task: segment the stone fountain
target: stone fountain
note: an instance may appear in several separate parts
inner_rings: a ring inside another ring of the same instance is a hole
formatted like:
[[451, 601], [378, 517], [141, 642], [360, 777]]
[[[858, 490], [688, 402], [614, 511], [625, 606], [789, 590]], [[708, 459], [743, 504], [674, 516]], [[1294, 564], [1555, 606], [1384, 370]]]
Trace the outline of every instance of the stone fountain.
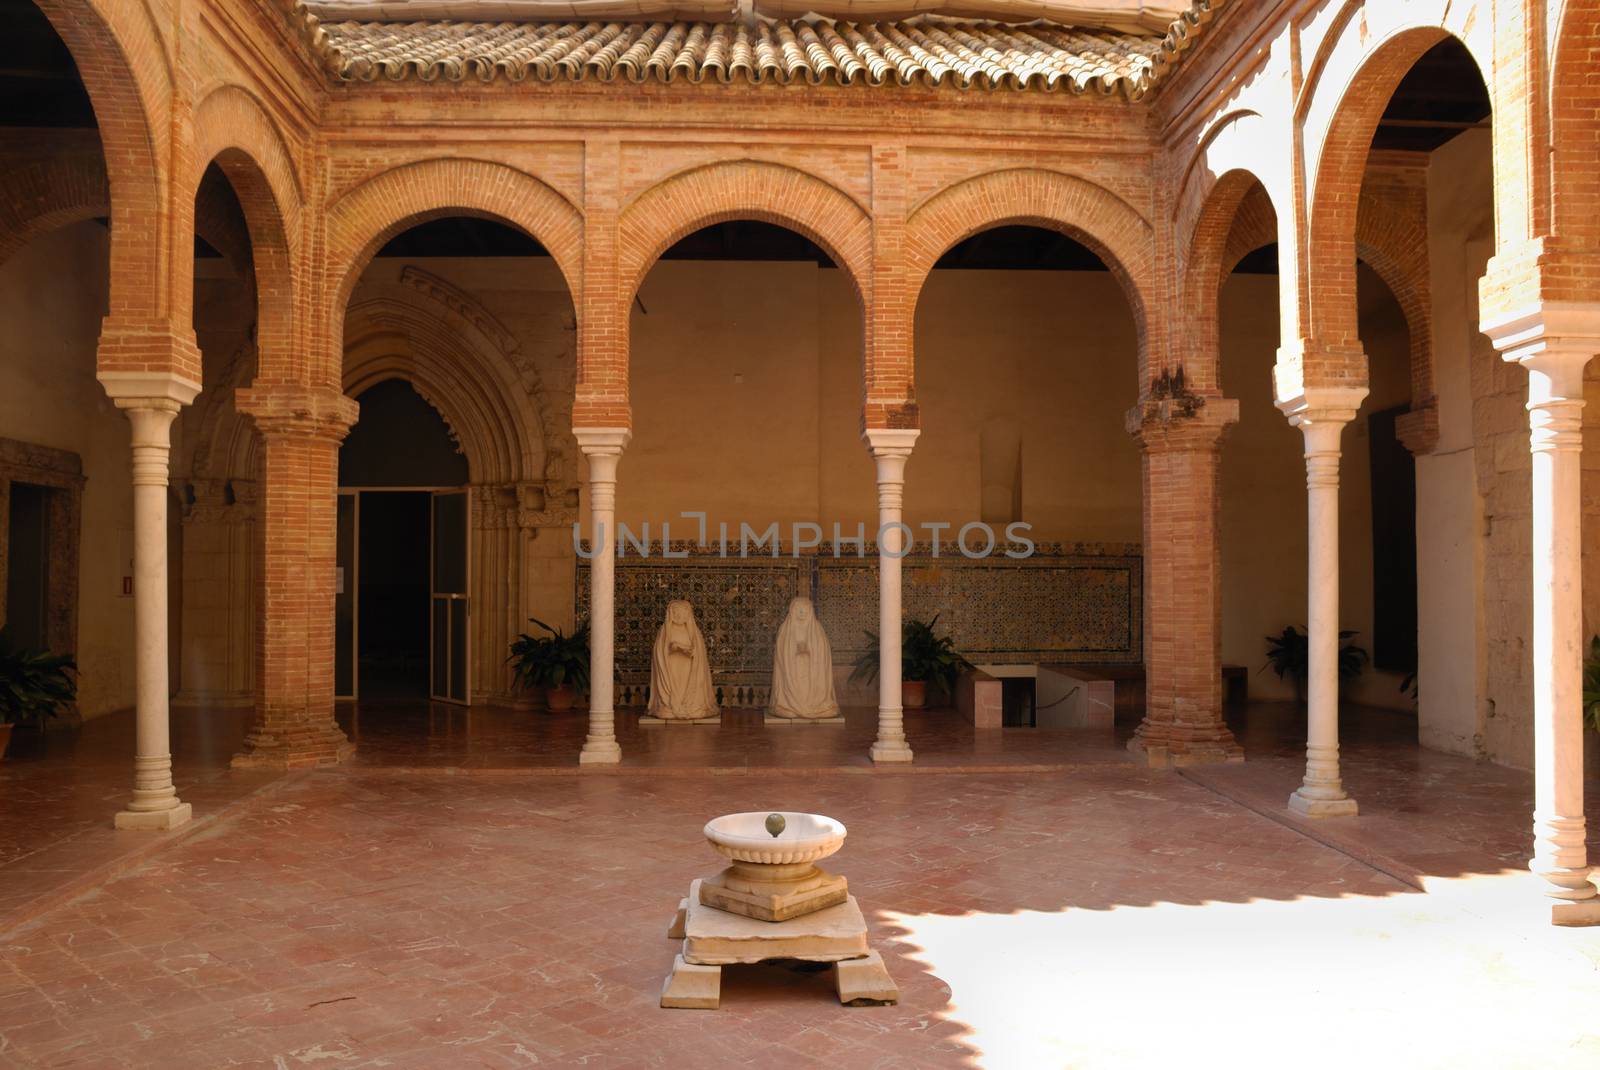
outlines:
[[839, 821], [820, 815], [791, 812], [749, 812], [721, 816], [707, 823], [703, 832], [711, 846], [730, 863], [719, 874], [694, 881], [669, 928], [669, 938], [684, 941], [662, 990], [661, 1007], [713, 1009], [719, 1005], [722, 965], [787, 960], [834, 964], [839, 997], [847, 1005], [897, 1002], [898, 992], [879, 955], [869, 948], [865, 920], [843, 877], [826, 872], [816, 864], [840, 850], [848, 832]]

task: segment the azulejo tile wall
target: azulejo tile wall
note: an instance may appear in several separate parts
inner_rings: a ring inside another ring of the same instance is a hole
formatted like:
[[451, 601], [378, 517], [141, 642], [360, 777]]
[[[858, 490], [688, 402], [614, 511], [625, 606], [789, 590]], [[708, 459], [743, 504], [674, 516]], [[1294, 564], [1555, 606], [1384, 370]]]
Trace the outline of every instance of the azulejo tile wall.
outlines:
[[[616, 574], [616, 658], [619, 705], [641, 705], [646, 701], [651, 647], [670, 600], [690, 600], [706, 642], [721, 703], [731, 706], [761, 706], [768, 699], [773, 643], [790, 599], [799, 593], [812, 597], [833, 645], [835, 666], [849, 666], [866, 646], [865, 630], [878, 628], [876, 549], [869, 545], [863, 557], [846, 545], [837, 556], [828, 544], [801, 556], [722, 557], [717, 550], [674, 544], [675, 557], [626, 555], [618, 560]], [[969, 658], [981, 663], [1138, 663], [1142, 654], [1142, 556], [1138, 544], [1039, 544], [1031, 557], [971, 559], [946, 552], [935, 558], [924, 545], [915, 546], [903, 561], [903, 603], [907, 614], [925, 619], [935, 616]], [[589, 562], [579, 558], [574, 599], [580, 620], [589, 614]]]

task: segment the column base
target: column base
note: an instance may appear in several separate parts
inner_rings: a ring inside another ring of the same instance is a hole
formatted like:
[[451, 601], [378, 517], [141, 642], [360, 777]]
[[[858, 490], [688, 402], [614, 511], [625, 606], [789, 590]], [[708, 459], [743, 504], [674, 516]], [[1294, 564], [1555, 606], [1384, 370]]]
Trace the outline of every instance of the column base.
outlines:
[[1244, 763], [1245, 758], [1242, 746], [1232, 739], [1207, 741], [1162, 741], [1134, 736], [1127, 745], [1129, 752], [1141, 763], [1153, 768], [1167, 768], [1214, 764]]
[[[1600, 891], [1593, 880], [1594, 870], [1586, 865], [1580, 868], [1552, 866], [1537, 857], [1529, 863], [1529, 869], [1540, 882], [1543, 892], [1552, 899], [1578, 902], [1599, 901]], [[1581, 829], [1577, 835], [1583, 836]]]
[[1600, 898], [1589, 898], [1582, 900], [1551, 900], [1551, 924], [1556, 926], [1571, 927], [1600, 926]]
[[620, 762], [621, 756], [620, 746], [615, 740], [606, 742], [586, 741], [580, 753], [579, 758], [580, 765], [601, 764], [616, 764]]
[[913, 761], [913, 751], [905, 741], [887, 743], [880, 741], [872, 744], [869, 754], [872, 761], [876, 763], [895, 763], [899, 762], [908, 763]]
[[236, 769], [257, 769], [288, 770], [336, 765], [349, 760], [357, 748], [329, 718], [324, 726], [296, 725], [254, 729], [245, 739], [245, 750], [234, 755], [230, 766]]
[[1288, 807], [1292, 812], [1308, 818], [1351, 817], [1358, 815], [1358, 804], [1354, 799], [1346, 797], [1335, 799], [1311, 798], [1304, 796], [1299, 790], [1289, 796]]
[[187, 803], [181, 803], [168, 809], [153, 811], [136, 811], [126, 810], [118, 812], [114, 817], [114, 827], [119, 830], [158, 831], [170, 830], [186, 824], [192, 817], [192, 805]]

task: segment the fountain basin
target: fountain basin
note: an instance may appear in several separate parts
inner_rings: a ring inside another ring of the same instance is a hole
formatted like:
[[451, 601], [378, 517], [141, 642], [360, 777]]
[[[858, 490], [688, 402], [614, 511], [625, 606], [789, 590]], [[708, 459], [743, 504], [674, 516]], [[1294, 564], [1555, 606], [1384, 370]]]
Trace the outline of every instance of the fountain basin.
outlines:
[[735, 862], [780, 866], [814, 863], [835, 853], [842, 847], [848, 831], [840, 821], [821, 815], [780, 811], [785, 820], [785, 829], [775, 838], [768, 832], [765, 824], [770, 812], [746, 812], [715, 817], [705, 825], [704, 834], [715, 850]]
[[746, 812], [714, 818], [703, 831], [714, 849], [731, 861], [727, 869], [700, 882], [698, 898], [705, 906], [759, 920], [778, 923], [844, 903], [848, 897], [846, 879], [821, 870], [816, 863], [840, 850], [847, 832], [842, 823], [822, 815], [781, 811], [783, 829], [774, 837], [767, 826], [771, 812]]

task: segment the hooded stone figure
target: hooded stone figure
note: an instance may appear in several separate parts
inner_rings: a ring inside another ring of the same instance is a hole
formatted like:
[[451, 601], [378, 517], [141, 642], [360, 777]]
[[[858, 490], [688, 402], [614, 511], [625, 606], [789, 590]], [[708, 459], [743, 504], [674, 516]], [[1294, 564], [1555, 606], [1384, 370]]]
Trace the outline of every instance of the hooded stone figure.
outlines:
[[830, 642], [808, 597], [796, 597], [791, 600], [786, 617], [779, 629], [775, 648], [770, 707], [771, 714], [776, 717], [809, 720], [838, 717], [840, 711], [835, 692]]
[[690, 602], [676, 599], [669, 604], [664, 622], [655, 640], [651, 662], [651, 696], [647, 716], [667, 720], [698, 720], [717, 716], [719, 712], [713, 687], [705, 642], [695, 620]]

